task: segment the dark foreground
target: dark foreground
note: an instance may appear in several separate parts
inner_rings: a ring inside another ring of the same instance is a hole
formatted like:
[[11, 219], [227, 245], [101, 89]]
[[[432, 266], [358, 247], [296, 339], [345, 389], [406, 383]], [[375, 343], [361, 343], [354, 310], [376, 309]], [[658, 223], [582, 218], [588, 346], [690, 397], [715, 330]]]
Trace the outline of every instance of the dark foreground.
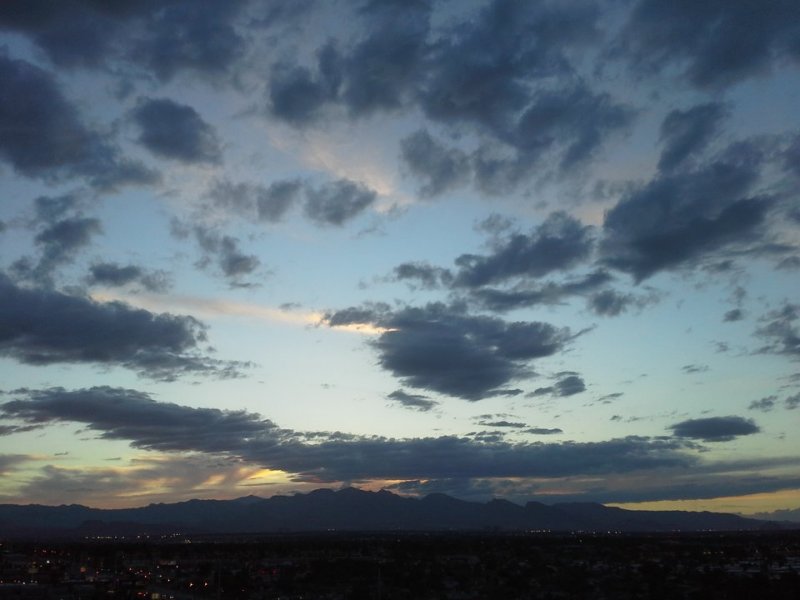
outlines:
[[94, 599], [119, 598], [175, 599], [350, 598], [357, 599], [428, 598], [476, 599], [495, 598], [684, 598], [695, 599], [749, 598], [800, 599], [800, 532], [630, 535], [452, 534], [342, 534], [196, 538], [171, 537], [131, 540], [88, 540], [82, 543], [3, 542], [0, 564], [0, 598]]

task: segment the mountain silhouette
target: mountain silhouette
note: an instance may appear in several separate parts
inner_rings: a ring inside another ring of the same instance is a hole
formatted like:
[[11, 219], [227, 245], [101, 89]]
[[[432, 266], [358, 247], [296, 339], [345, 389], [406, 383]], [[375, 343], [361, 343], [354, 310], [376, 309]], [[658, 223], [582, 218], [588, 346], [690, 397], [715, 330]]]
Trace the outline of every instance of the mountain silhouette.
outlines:
[[373, 492], [346, 488], [341, 490], [319, 489], [306, 494], [265, 498], [250, 496], [233, 500], [193, 500], [168, 504], [158, 503], [139, 508], [119, 509], [97, 509], [79, 505], [46, 506], [38, 505], [0, 505], [0, 535], [128, 535], [138, 533], [244, 533], [346, 531], [599, 531], [645, 532], [720, 530], [753, 530], [782, 527], [777, 523], [722, 513], [673, 511], [633, 511], [591, 503], [563, 503], [548, 505], [538, 502], [529, 502], [523, 506], [499, 498], [485, 503], [461, 500], [442, 494], [432, 494], [420, 499], [400, 496], [386, 491]]

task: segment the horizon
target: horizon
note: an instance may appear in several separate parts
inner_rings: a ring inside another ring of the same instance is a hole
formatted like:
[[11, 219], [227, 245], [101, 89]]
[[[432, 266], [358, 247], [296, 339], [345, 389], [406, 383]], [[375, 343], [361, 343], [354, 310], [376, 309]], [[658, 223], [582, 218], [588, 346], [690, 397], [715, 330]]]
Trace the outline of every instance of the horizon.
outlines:
[[107, 7], [79, 0], [43, 5], [11, 2], [0, 4], [0, 182], [0, 503], [81, 504], [102, 508], [255, 495], [267, 497], [349, 486], [419, 498], [434, 492], [469, 501], [593, 502], [625, 508], [762, 514], [800, 509], [800, 70], [798, 9], [792, 2], [689, 4], [500, 0], [395, 2], [391, 0], [170, 2]]

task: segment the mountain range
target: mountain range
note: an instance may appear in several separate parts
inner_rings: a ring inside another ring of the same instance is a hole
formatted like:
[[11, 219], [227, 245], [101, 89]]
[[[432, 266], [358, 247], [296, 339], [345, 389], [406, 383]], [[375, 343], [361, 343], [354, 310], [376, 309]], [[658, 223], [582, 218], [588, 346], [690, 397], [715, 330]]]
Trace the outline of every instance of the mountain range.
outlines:
[[78, 505], [45, 506], [41, 505], [0, 505], [0, 536], [39, 536], [160, 534], [177, 532], [190, 534], [343, 531], [523, 531], [528, 530], [649, 532], [719, 530], [757, 530], [786, 527], [790, 524], [753, 519], [725, 513], [670, 511], [633, 511], [591, 503], [564, 503], [549, 505], [532, 501], [523, 506], [504, 500], [495, 499], [484, 503], [461, 500], [442, 494], [432, 494], [420, 499], [400, 496], [386, 491], [374, 492], [346, 488], [338, 491], [321, 489], [305, 494], [264, 498], [250, 496], [232, 500], [197, 500], [124, 509], [99, 509]]

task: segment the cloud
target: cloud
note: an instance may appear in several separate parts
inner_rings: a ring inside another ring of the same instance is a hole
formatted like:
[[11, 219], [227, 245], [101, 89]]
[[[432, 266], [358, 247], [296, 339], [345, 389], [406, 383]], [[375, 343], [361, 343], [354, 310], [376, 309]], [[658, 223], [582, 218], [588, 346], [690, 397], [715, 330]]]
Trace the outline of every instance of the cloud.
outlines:
[[424, 412], [429, 411], [439, 404], [438, 402], [431, 400], [426, 396], [422, 395], [410, 394], [402, 390], [396, 390], [388, 395], [388, 398], [400, 404], [404, 407]]
[[598, 442], [532, 443], [482, 442], [455, 437], [395, 439], [285, 430], [254, 413], [190, 407], [153, 401], [146, 393], [118, 388], [98, 387], [72, 391], [56, 388], [19, 392], [16, 399], [0, 404], [0, 415], [23, 424], [44, 426], [50, 423], [67, 422], [80, 423], [104, 439], [129, 441], [136, 448], [166, 452], [197, 452], [235, 457], [264, 467], [294, 474], [294, 480], [320, 482], [467, 477], [562, 477], [579, 474], [624, 473], [637, 470], [692, 465], [696, 460], [683, 451], [683, 443], [674, 440], [631, 437]]
[[168, 381], [189, 374], [234, 377], [245, 364], [217, 360], [204, 356], [197, 347], [206, 340], [205, 327], [193, 317], [156, 314], [117, 302], [99, 303], [84, 297], [68, 295], [54, 290], [18, 287], [4, 275], [0, 275], [0, 354], [26, 364], [42, 366], [59, 363], [89, 363], [106, 366], [123, 366], [149, 378]]
[[402, 263], [396, 267], [393, 271], [395, 279], [401, 281], [416, 281], [420, 287], [427, 289], [435, 289], [441, 286], [449, 286], [452, 282], [453, 276], [449, 270], [433, 266], [423, 263]]
[[681, 370], [686, 374], [695, 374], [704, 373], [709, 371], [709, 366], [702, 364], [688, 364], [681, 367]]
[[272, 183], [268, 188], [259, 191], [257, 198], [257, 207], [259, 219], [263, 221], [276, 222], [282, 219], [291, 206], [296, 203], [303, 184], [297, 180], [284, 180]]
[[179, 239], [190, 236], [194, 237], [203, 254], [202, 258], [195, 264], [200, 268], [207, 268], [210, 264], [214, 264], [228, 281], [230, 287], [250, 287], [255, 285], [247, 282], [242, 278], [253, 273], [259, 268], [261, 263], [257, 256], [244, 254], [239, 247], [239, 240], [234, 237], [221, 234], [214, 229], [200, 225], [188, 226], [174, 219], [172, 225], [172, 234]]
[[412, 134], [401, 142], [401, 158], [412, 174], [423, 181], [418, 193], [425, 197], [435, 197], [449, 190], [460, 186], [468, 181], [470, 174], [470, 166], [468, 156], [458, 148], [447, 148], [431, 136], [428, 131], [423, 129]]
[[506, 420], [489, 421], [487, 420], [481, 420], [477, 423], [482, 426], [489, 427], [514, 428], [522, 428], [526, 427], [526, 423], [522, 422], [514, 422]]
[[131, 115], [140, 130], [139, 142], [155, 155], [188, 163], [205, 163], [216, 164], [221, 162], [222, 156], [220, 145], [214, 129], [204, 121], [194, 108], [165, 98], [157, 99], [143, 98]]
[[723, 319], [724, 322], [734, 322], [742, 320], [744, 317], [744, 312], [740, 309], [736, 308], [725, 312]]
[[708, 2], [676, 2], [665, 4], [656, 0], [640, 0], [634, 7], [616, 43], [616, 55], [626, 60], [637, 74], [644, 75], [655, 74], [674, 67], [684, 67], [683, 78], [697, 88], [722, 88], [766, 72], [786, 59], [797, 61], [800, 56], [796, 41], [800, 28], [797, 23], [797, 8], [791, 0], [781, 0], [771, 3], [767, 11], [758, 2], [749, 0], [732, 4], [723, 0], [715, 0]]
[[198, 2], [184, 0], [169, 3], [148, 12], [138, 39], [131, 40], [129, 56], [149, 72], [153, 73], [162, 81], [168, 81], [181, 72], [187, 72], [216, 77], [228, 75], [236, 60], [242, 56], [246, 48], [244, 39], [236, 30], [232, 22], [245, 4], [242, 0], [220, 3], [210, 0], [202, 0]]
[[736, 416], [726, 416], [722, 417], [714, 417], [686, 420], [669, 426], [675, 436], [702, 440], [708, 442], [721, 442], [730, 441], [740, 436], [755, 434], [762, 430], [751, 420]]
[[516, 233], [497, 245], [494, 252], [487, 256], [464, 254], [455, 261], [459, 268], [454, 284], [467, 287], [476, 287], [516, 277], [528, 277], [537, 278], [555, 271], [566, 270], [587, 259], [592, 248], [591, 228], [584, 226], [576, 219], [562, 212], [557, 212], [552, 214], [537, 228], [528, 235]]
[[[18, 465], [25, 463], [31, 460], [32, 457], [27, 455], [13, 454], [0, 454], [0, 475], [6, 475], [16, 469]], [[2, 431], [2, 426], [0, 426], [0, 436], [5, 435]]]
[[549, 395], [561, 397], [568, 397], [582, 392], [586, 390], [585, 382], [578, 374], [568, 373], [559, 374], [559, 378], [553, 386], [543, 387], [538, 388], [528, 395], [533, 397], [545, 395]]
[[559, 428], [549, 428], [533, 427], [533, 428], [524, 429], [524, 433], [528, 433], [534, 435], [552, 435], [559, 434], [563, 433], [563, 430]]
[[781, 308], [771, 312], [761, 319], [762, 325], [757, 330], [755, 334], [766, 341], [766, 345], [759, 349], [760, 352], [784, 355], [794, 359], [800, 359], [800, 328], [796, 323], [800, 317], [800, 305], [787, 303]]
[[788, 410], [792, 410], [797, 409], [800, 405], [800, 394], [796, 394], [793, 396], [787, 397], [784, 402], [785, 408]]
[[363, 185], [346, 179], [341, 179], [306, 191], [305, 213], [311, 220], [323, 225], [341, 226], [357, 216], [375, 202], [377, 194]]
[[317, 57], [319, 62], [318, 71], [315, 75], [308, 68], [288, 62], [281, 62], [272, 66], [269, 82], [269, 110], [271, 114], [297, 127], [301, 127], [316, 120], [327, 103], [333, 101], [337, 96], [341, 82], [338, 52], [333, 44], [328, 44], [318, 50]]
[[620, 200], [605, 216], [601, 246], [601, 259], [606, 265], [629, 273], [639, 282], [661, 271], [694, 264], [724, 249], [735, 249], [742, 254], [748, 252], [753, 242], [759, 240], [763, 223], [774, 204], [773, 198], [750, 194], [758, 178], [762, 154], [756, 146], [745, 143], [730, 147], [718, 158], [694, 170], [672, 174], [662, 174]]
[[718, 132], [722, 121], [726, 114], [726, 109], [724, 105], [718, 102], [697, 105], [687, 110], [673, 110], [662, 121], [660, 133], [660, 139], [664, 147], [658, 163], [659, 170], [668, 171], [681, 165], [691, 156], [703, 150], [712, 140]]
[[125, 184], [149, 184], [157, 180], [157, 175], [140, 164], [120, 157], [119, 150], [103, 134], [86, 126], [81, 119], [76, 108], [68, 101], [55, 81], [47, 72], [25, 61], [11, 59], [0, 52], [0, 78], [4, 83], [5, 93], [0, 96], [0, 128], [4, 132], [0, 139], [0, 158], [9, 164], [20, 174], [52, 183], [81, 176], [92, 187], [101, 190], [111, 190]]
[[155, 292], [164, 292], [169, 288], [170, 284], [168, 277], [164, 272], [160, 271], [149, 272], [136, 265], [121, 265], [110, 262], [100, 262], [90, 266], [90, 273], [87, 279], [88, 284], [115, 287], [119, 287], [135, 283], [139, 284], [148, 291]]
[[748, 407], [749, 410], [758, 410], [764, 412], [769, 412], [774, 408], [776, 400], [776, 396], [769, 396], [763, 398], [759, 400], [755, 400], [750, 403]]
[[532, 102], [520, 116], [514, 135], [513, 145], [529, 156], [536, 157], [556, 146], [562, 147], [560, 155], [559, 168], [564, 172], [588, 160], [610, 135], [628, 127], [633, 119], [634, 111], [628, 107], [615, 103], [608, 93], [596, 94], [583, 84], [574, 87], [555, 91], [540, 91], [535, 94]]
[[383, 333], [369, 343], [378, 351], [380, 365], [408, 385], [474, 401], [500, 394], [520, 392], [500, 389], [511, 382], [531, 375], [529, 361], [554, 354], [564, 348], [573, 337], [569, 330], [540, 322], [505, 322], [498, 318], [468, 315], [462, 308], [433, 303], [419, 308], [408, 307], [394, 311], [372, 307], [347, 309], [327, 314], [325, 321], [329, 326], [356, 324], [370, 324], [383, 328]]
[[636, 298], [631, 294], [624, 294], [610, 289], [606, 289], [591, 295], [588, 300], [588, 307], [596, 314], [602, 316], [617, 316], [626, 311], [630, 305], [636, 303]]

